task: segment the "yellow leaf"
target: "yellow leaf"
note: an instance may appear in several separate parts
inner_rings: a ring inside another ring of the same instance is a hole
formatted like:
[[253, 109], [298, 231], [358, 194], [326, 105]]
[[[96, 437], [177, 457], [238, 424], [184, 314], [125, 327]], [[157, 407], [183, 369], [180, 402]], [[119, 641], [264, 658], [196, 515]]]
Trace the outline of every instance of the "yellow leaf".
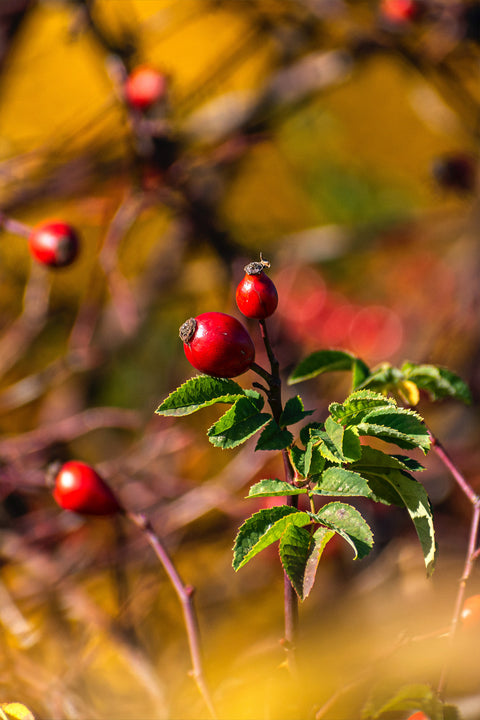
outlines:
[[3, 703], [0, 705], [0, 709], [2, 720], [5, 718], [8, 720], [35, 720], [34, 716], [28, 708], [24, 705], [18, 702], [13, 702], [9, 703]]
[[398, 384], [397, 389], [399, 395], [404, 402], [410, 406], [414, 406], [418, 404], [420, 397], [419, 390], [417, 386], [413, 381], [405, 380]]

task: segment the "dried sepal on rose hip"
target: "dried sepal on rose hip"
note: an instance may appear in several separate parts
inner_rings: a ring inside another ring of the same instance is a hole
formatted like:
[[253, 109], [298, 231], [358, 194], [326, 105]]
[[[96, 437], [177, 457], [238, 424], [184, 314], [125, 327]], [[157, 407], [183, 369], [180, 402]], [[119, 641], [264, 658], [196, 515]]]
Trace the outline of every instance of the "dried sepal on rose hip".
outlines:
[[61, 466], [54, 480], [53, 496], [58, 505], [64, 509], [85, 515], [108, 516], [114, 515], [123, 511], [122, 507], [111, 489], [99, 474], [89, 465], [83, 462], [73, 460], [65, 463]]
[[258, 262], [253, 262], [244, 267], [245, 275], [238, 285], [236, 291], [236, 300], [238, 308], [242, 314], [251, 319], [264, 319], [272, 315], [276, 309], [278, 304], [278, 294], [275, 286], [272, 280], [266, 274], [264, 269], [270, 265], [267, 261], [262, 259]]
[[217, 377], [231, 378], [246, 372], [251, 366], [255, 358], [255, 350], [253, 342], [246, 328], [234, 317], [221, 312], [206, 312], [186, 321], [179, 329], [179, 335], [184, 345], [184, 349], [187, 359], [194, 368], [205, 374]]
[[124, 90], [125, 100], [129, 106], [138, 110], [143, 111], [147, 110], [161, 100], [165, 98], [167, 90], [167, 78], [165, 74], [148, 65], [139, 65], [129, 74], [125, 82]]
[[78, 255], [80, 243], [78, 233], [71, 225], [60, 220], [49, 220], [36, 225], [32, 230], [28, 238], [29, 249], [31, 254], [35, 260], [49, 267], [56, 268], [66, 267], [74, 262]]

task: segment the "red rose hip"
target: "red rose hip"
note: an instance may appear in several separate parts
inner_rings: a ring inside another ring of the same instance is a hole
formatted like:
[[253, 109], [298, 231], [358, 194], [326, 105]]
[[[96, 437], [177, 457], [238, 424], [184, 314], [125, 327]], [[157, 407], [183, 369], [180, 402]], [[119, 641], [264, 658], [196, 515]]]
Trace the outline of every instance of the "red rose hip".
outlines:
[[94, 469], [87, 464], [79, 461], [69, 461], [62, 466], [55, 479], [55, 484], [53, 496], [59, 506], [64, 509], [86, 515], [108, 516], [121, 512], [122, 508], [111, 489]]
[[255, 359], [255, 350], [253, 342], [245, 327], [235, 318], [227, 314], [219, 312], [207, 312], [188, 320], [180, 327], [179, 335], [184, 344], [185, 355], [192, 366], [201, 372], [211, 376], [230, 378], [240, 375], [249, 369]]
[[467, 629], [480, 628], [480, 595], [473, 595], [465, 599], [460, 617], [461, 619], [462, 626]]
[[167, 82], [166, 76], [155, 69], [147, 65], [142, 65], [135, 68], [126, 79], [124, 90], [127, 103], [133, 108], [144, 111], [166, 96]]
[[275, 286], [272, 280], [265, 274], [264, 269], [268, 264], [264, 261], [260, 262], [253, 262], [245, 267], [245, 276], [237, 287], [236, 294], [236, 299], [237, 305], [242, 314], [251, 319], [264, 319], [273, 314], [278, 304], [278, 294]]
[[39, 262], [50, 267], [58, 268], [70, 265], [77, 257], [79, 250], [79, 238], [77, 233], [73, 227], [63, 221], [55, 220], [51, 220], [42, 223], [34, 227], [28, 239], [29, 247], [31, 255]]

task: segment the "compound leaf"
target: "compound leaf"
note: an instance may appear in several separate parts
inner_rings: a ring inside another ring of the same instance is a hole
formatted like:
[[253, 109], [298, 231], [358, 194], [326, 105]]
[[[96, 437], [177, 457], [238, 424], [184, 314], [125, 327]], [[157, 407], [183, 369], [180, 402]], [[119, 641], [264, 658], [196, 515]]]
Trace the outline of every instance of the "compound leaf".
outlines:
[[332, 417], [328, 417], [325, 423], [325, 431], [335, 446], [343, 462], [351, 462], [360, 458], [361, 454], [361, 447], [358, 435], [351, 427], [344, 428], [343, 425], [335, 421]]
[[323, 526], [320, 526], [313, 535], [313, 546], [307, 561], [305, 568], [303, 583], [303, 588], [301, 598], [304, 599], [309, 595], [314, 583], [319, 562], [324, 549], [329, 541], [334, 537], [335, 533], [334, 531]]
[[170, 394], [155, 411], [157, 414], [166, 416], [170, 415], [179, 416], [191, 414], [201, 409], [217, 403], [234, 403], [239, 397], [246, 396], [243, 388], [231, 379], [214, 378], [206, 375], [199, 375], [188, 380]]
[[208, 429], [207, 434], [211, 443], [215, 446], [225, 449], [235, 447], [247, 440], [271, 420], [271, 416], [266, 413], [261, 413], [253, 403], [245, 396], [237, 399], [231, 408], [213, 425]]
[[293, 524], [299, 526], [304, 526], [312, 522], [310, 515], [305, 512], [301, 512], [290, 506], [282, 505], [261, 510], [246, 520], [240, 528], [236, 537], [234, 547], [233, 568], [237, 571], [261, 551], [280, 538], [288, 524]]

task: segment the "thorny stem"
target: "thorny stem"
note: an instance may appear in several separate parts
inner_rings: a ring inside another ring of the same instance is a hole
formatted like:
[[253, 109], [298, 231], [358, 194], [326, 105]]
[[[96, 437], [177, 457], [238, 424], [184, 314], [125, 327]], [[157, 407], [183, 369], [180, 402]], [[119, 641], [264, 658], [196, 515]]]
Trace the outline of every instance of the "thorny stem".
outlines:
[[480, 499], [448, 454], [440, 442], [433, 434], [429, 432], [432, 444], [432, 448], [444, 465], [449, 471], [473, 507], [473, 512], [463, 572], [459, 584], [449, 631], [449, 650], [446, 655], [446, 660], [443, 666], [438, 686], [438, 695], [444, 695], [452, 662], [452, 649], [456, 634], [464, 601], [466, 586], [478, 553], [476, 549], [478, 532], [480, 521]]
[[[295, 650], [298, 634], [298, 599], [294, 589], [286, 573], [284, 573], [284, 614], [285, 618], [284, 645], [287, 655], [289, 669], [292, 674], [296, 674], [296, 665]], [[278, 424], [283, 410], [281, 392], [281, 381], [279, 369], [279, 363], [274, 354], [270, 341], [265, 320], [261, 318], [260, 323], [262, 337], [271, 367], [271, 374], [266, 372], [261, 368], [261, 375], [268, 384], [269, 388], [267, 395], [274, 419]], [[292, 485], [294, 480], [294, 473], [287, 450], [283, 449], [282, 454], [284, 466], [285, 480]], [[292, 507], [298, 507], [298, 495], [286, 497], [286, 504]], [[258, 372], [258, 366], [253, 368]]]
[[141, 513], [126, 512], [127, 516], [145, 535], [167, 574], [181, 603], [182, 607], [192, 663], [192, 675], [211, 716], [215, 720], [217, 716], [204, 675], [202, 658], [200, 646], [200, 636], [199, 625], [193, 599], [194, 593], [194, 588], [184, 584], [174, 564], [161, 540], [155, 531], [150, 521]]

